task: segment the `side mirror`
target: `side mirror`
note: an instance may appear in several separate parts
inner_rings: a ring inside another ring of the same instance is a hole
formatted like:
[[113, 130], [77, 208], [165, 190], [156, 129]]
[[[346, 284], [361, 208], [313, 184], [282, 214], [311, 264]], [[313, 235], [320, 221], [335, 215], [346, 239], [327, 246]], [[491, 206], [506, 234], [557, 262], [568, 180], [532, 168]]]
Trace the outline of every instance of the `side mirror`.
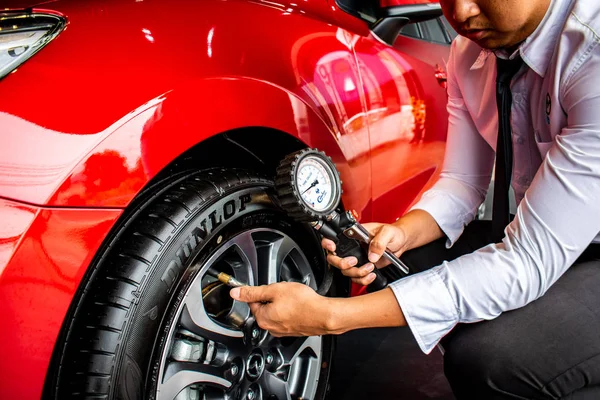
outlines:
[[389, 17], [381, 19], [372, 26], [371, 30], [375, 36], [376, 36], [385, 43], [389, 45], [393, 44], [400, 32], [405, 26], [411, 22], [409, 18], [405, 17]]
[[438, 3], [425, 3], [423, 4], [415, 4], [381, 8], [379, 17], [371, 26], [371, 30], [375, 36], [385, 43], [392, 46], [400, 32], [407, 24], [424, 21], [437, 18], [443, 15], [441, 7]]

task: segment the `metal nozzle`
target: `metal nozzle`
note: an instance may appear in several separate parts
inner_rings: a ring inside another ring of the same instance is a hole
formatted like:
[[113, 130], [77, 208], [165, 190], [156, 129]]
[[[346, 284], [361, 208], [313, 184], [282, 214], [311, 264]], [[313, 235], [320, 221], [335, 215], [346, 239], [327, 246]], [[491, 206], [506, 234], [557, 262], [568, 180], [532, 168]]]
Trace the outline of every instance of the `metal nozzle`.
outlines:
[[233, 287], [237, 287], [246, 286], [245, 284], [239, 281], [232, 276], [222, 272], [221, 272], [217, 274], [217, 279], [228, 286]]
[[218, 272], [213, 269], [209, 268], [207, 271], [207, 274], [217, 279], [228, 286], [233, 287], [238, 287], [245, 286], [247, 285], [239, 281], [232, 276], [223, 272]]

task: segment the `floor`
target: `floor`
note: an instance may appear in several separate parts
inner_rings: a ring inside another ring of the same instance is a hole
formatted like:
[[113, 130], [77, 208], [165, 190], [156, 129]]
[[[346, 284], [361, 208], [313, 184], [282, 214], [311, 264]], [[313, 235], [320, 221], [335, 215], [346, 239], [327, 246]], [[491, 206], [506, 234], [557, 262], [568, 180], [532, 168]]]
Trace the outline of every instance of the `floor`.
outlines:
[[427, 356], [421, 352], [408, 328], [387, 328], [383, 329], [369, 329], [352, 331], [338, 337], [337, 350], [334, 362], [331, 381], [331, 391], [328, 400], [423, 400], [429, 399], [446, 400], [455, 400], [443, 372], [443, 363], [441, 354], [437, 349]]

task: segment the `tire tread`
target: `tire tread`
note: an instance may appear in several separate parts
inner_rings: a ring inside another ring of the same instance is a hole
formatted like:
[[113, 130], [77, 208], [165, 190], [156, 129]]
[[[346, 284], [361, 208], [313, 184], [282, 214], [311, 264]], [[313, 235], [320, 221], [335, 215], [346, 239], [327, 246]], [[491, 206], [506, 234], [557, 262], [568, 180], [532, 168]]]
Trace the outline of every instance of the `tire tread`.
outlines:
[[125, 227], [117, 236], [121, 239], [109, 248], [107, 255], [97, 268], [101, 268], [93, 280], [88, 282], [75, 312], [75, 317], [67, 334], [64, 355], [59, 366], [60, 375], [57, 387], [57, 398], [71, 397], [89, 399], [108, 399], [112, 392], [112, 380], [126, 325], [133, 309], [138, 301], [137, 294], [146, 281], [155, 257], [149, 257], [161, 252], [168, 240], [182, 228], [196, 210], [233, 187], [246, 183], [262, 182], [269, 184], [269, 180], [244, 171], [228, 172], [224, 170], [214, 170], [202, 176], [195, 174], [188, 177], [151, 200], [133, 222]]

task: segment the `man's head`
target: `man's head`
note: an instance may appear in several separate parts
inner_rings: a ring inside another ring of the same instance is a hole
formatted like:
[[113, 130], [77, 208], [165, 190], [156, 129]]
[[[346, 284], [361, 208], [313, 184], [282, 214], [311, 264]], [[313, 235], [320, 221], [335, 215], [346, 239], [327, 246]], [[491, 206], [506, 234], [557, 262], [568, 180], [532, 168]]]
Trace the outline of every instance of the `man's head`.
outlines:
[[512, 48], [520, 43], [533, 33], [544, 17], [549, 7], [551, 0], [439, 0], [445, 16], [456, 31], [460, 34], [474, 41], [482, 47], [489, 49]]

